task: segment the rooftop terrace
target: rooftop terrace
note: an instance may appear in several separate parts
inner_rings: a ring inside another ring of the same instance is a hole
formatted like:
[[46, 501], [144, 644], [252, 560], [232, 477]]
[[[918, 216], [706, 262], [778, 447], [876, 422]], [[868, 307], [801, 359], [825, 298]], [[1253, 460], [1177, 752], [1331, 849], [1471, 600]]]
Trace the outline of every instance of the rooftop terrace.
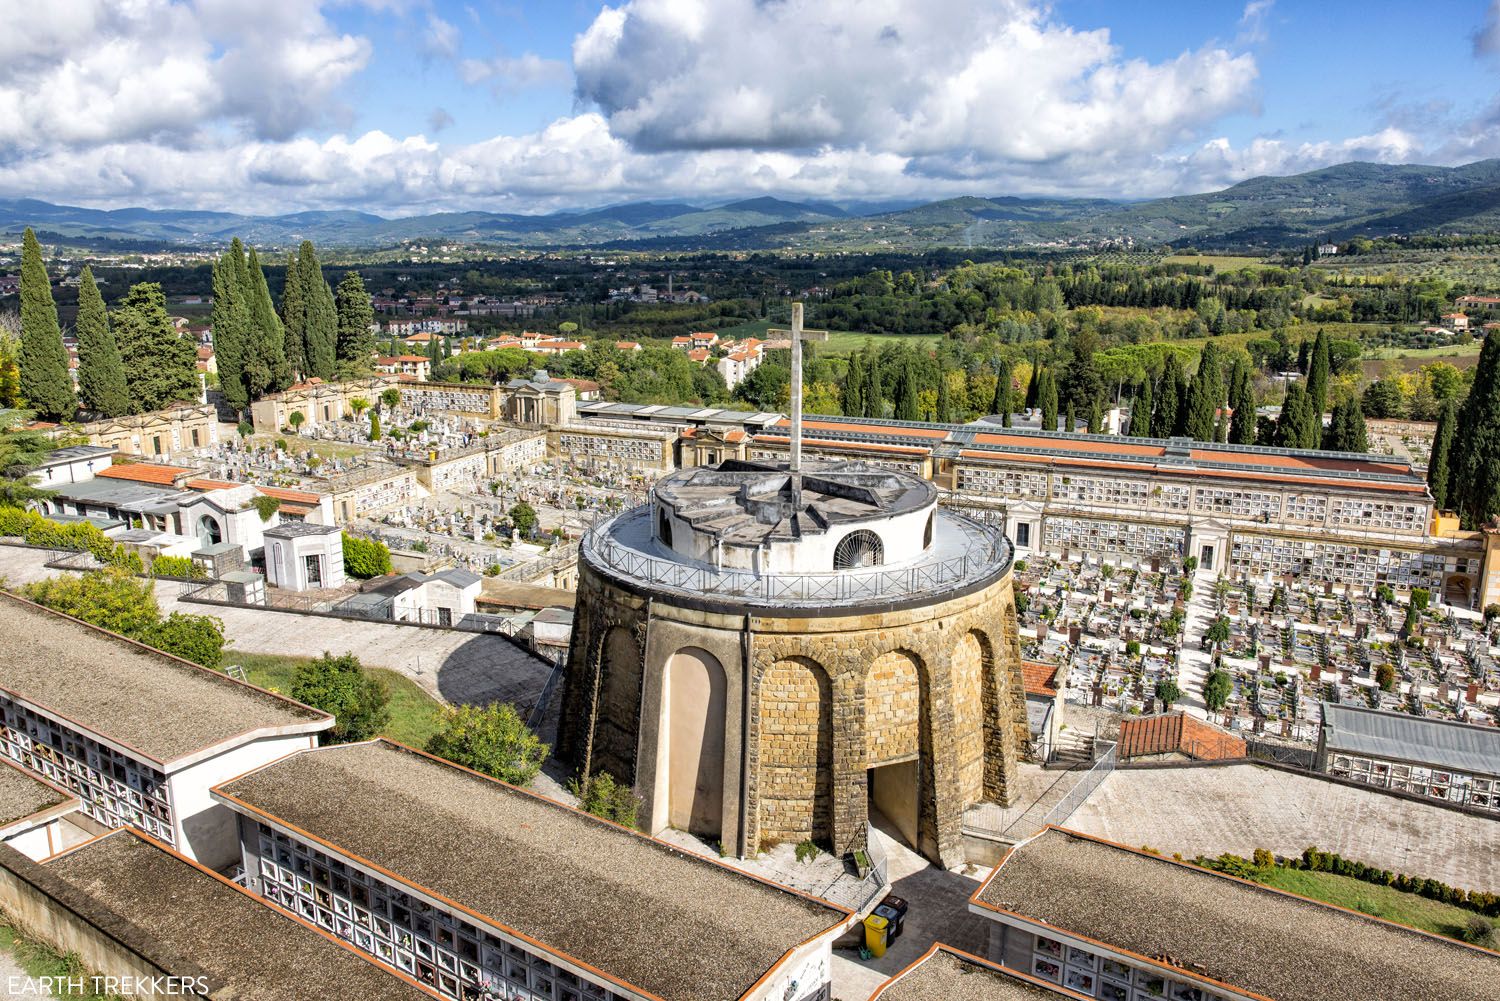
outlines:
[[848, 913], [539, 797], [385, 741], [300, 752], [217, 787], [215, 794], [237, 808], [316, 838], [430, 896], [444, 900], [626, 984], [671, 1001], [719, 1001], [740, 997], [794, 948], [845, 921]]
[[1053, 827], [1014, 848], [971, 900], [975, 913], [1006, 912], [1064, 935], [1075, 935], [1162, 966], [1280, 1001], [1365, 1001], [1372, 998], [1400, 998], [1404, 1001], [1468, 1001], [1487, 992], [1480, 986], [1500, 983], [1500, 955], [1167, 859]]
[[169, 764], [242, 736], [278, 732], [313, 732], [331, 726], [332, 718], [316, 710], [173, 657], [0, 591], [0, 635], [13, 638], [0, 646], [0, 691], [8, 692], [49, 713], [158, 763]]
[[1028, 976], [993, 965], [978, 958], [952, 949], [939, 943], [918, 961], [899, 973], [878, 990], [870, 1001], [1059, 1001], [1084, 998], [1074, 992], [1042, 983]]

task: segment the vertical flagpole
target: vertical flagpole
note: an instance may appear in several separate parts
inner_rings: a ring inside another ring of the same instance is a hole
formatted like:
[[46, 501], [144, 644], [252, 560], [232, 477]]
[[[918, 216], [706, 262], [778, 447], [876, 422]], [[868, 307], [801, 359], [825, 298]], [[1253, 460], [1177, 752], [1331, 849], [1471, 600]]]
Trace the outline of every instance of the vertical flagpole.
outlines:
[[791, 334], [791, 368], [790, 403], [791, 415], [790, 470], [793, 475], [795, 488], [795, 479], [800, 470], [802, 427], [802, 349], [801, 336], [803, 325], [803, 303], [795, 301], [792, 305]]

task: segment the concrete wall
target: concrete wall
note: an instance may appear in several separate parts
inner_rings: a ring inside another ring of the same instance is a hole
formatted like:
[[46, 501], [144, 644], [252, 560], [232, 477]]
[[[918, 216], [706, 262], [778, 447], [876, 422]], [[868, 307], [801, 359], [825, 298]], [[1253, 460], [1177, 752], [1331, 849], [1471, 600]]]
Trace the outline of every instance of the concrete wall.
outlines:
[[213, 786], [291, 753], [316, 746], [316, 735], [296, 734], [261, 739], [245, 744], [172, 774], [168, 779], [174, 826], [173, 832], [177, 850], [210, 868], [219, 869], [240, 859], [238, 831], [234, 813], [211, 797], [209, 791]]

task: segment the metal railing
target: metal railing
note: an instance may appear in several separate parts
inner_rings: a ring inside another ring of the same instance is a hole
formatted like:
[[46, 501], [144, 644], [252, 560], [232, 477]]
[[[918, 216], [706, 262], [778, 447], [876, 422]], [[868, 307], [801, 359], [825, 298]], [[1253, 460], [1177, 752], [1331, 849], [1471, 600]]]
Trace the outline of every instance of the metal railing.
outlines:
[[722, 569], [657, 557], [616, 542], [613, 531], [626, 519], [646, 519], [651, 512], [647, 506], [614, 517], [584, 536], [583, 553], [595, 565], [640, 582], [704, 594], [779, 603], [797, 602], [816, 603], [889, 599], [931, 594], [937, 590], [985, 579], [1009, 565], [1013, 550], [1001, 531], [963, 517], [961, 527], [971, 544], [958, 556], [888, 569], [798, 574], [760, 574], [750, 570]]
[[[1041, 828], [1051, 824], [1063, 825], [1117, 766], [1117, 744], [1102, 741], [1096, 744], [1096, 757], [1094, 763], [1075, 786], [1060, 800], [1051, 809], [1041, 822]], [[1102, 754], [1097, 753], [1099, 747], [1105, 748]]]

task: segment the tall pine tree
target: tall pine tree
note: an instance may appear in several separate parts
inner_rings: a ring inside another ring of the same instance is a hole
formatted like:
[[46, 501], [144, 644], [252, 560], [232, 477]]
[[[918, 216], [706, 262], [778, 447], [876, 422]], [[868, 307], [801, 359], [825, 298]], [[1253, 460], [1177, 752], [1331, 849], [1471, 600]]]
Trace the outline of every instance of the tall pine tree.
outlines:
[[134, 410], [140, 412], [158, 410], [176, 401], [191, 402], [197, 399], [199, 386], [196, 370], [196, 351], [191, 339], [179, 335], [167, 314], [165, 297], [159, 283], [144, 283], [133, 286], [111, 315], [111, 322], [121, 356]]
[[1196, 441], [1212, 442], [1216, 440], [1216, 424], [1217, 412], [1224, 400], [1224, 388], [1220, 353], [1216, 343], [1210, 339], [1202, 350], [1198, 371], [1190, 390], [1186, 433]]
[[76, 332], [79, 361], [78, 376], [80, 403], [85, 410], [104, 417], [117, 417], [130, 413], [130, 397], [120, 353], [110, 329], [105, 305], [89, 266], [84, 266], [80, 278]]
[[368, 370], [374, 349], [374, 338], [370, 328], [374, 315], [370, 297], [360, 275], [352, 271], [346, 274], [339, 284], [335, 296], [337, 323], [336, 358], [360, 371]]
[[871, 347], [866, 363], [866, 372], [867, 382], [864, 394], [864, 416], [875, 419], [882, 419], [885, 415], [885, 403], [883, 385], [881, 376], [879, 359]]
[[1320, 328], [1317, 334], [1311, 351], [1307, 373], [1307, 396], [1317, 424], [1321, 428], [1322, 418], [1327, 408], [1331, 364], [1329, 339], [1325, 330]]
[[895, 419], [902, 421], [917, 421], [921, 419], [917, 386], [909, 365], [902, 365], [898, 371], [895, 392]]
[[24, 230], [20, 291], [21, 342], [19, 360], [20, 391], [27, 407], [42, 419], [54, 421], [72, 419], [76, 406], [67, 353], [62, 341], [57, 312], [39, 243], [32, 229], [28, 227]]
[[1444, 405], [1438, 417], [1427, 473], [1427, 481], [1437, 510], [1446, 509], [1450, 499], [1449, 495], [1452, 452], [1457, 416], [1457, 406], [1455, 401], [1450, 399]]
[[1475, 530], [1484, 526], [1500, 512], [1500, 331], [1492, 331], [1485, 337], [1469, 394], [1458, 414], [1449, 460], [1452, 471], [1449, 490], [1449, 504], [1460, 514], [1464, 527]]
[[1190, 403], [1191, 381], [1184, 367], [1179, 366], [1174, 376], [1174, 393], [1176, 398], [1175, 421], [1172, 434], [1176, 436], [1187, 436], [1187, 427], [1190, 414]]
[[284, 333], [284, 351], [291, 377], [295, 380], [305, 379], [308, 375], [308, 367], [305, 331], [306, 323], [306, 294], [303, 287], [302, 274], [297, 253], [290, 253], [287, 260], [282, 301], [281, 316]]
[[1287, 387], [1280, 414], [1277, 421], [1275, 444], [1287, 448], [1310, 448], [1318, 446], [1318, 426], [1313, 417], [1310, 403], [1304, 386], [1299, 382], [1292, 382]]
[[1129, 432], [1132, 436], [1146, 437], [1151, 435], [1151, 418], [1153, 407], [1153, 392], [1151, 375], [1148, 371], [1140, 383], [1132, 403]]
[[845, 415], [859, 417], [864, 416], [864, 395], [866, 378], [863, 352], [854, 352], [850, 357], [842, 388], [841, 401], [842, 410]]
[[1045, 370], [1038, 378], [1038, 406], [1041, 412], [1041, 430], [1054, 434], [1058, 429], [1058, 388], [1050, 370]]
[[285, 354], [283, 325], [277, 314], [257, 252], [251, 247], [247, 263], [249, 290], [250, 321], [245, 350], [244, 370], [247, 389], [252, 400], [285, 388], [291, 381], [290, 367]]
[[939, 423], [952, 423], [955, 418], [953, 409], [948, 375], [948, 371], [940, 370], [938, 374], [938, 385], [936, 397], [935, 420]]
[[1011, 426], [1012, 395], [1012, 371], [1009, 362], [1002, 360], [996, 364], [996, 382], [995, 391], [991, 406], [991, 413], [1002, 416], [1002, 426], [1007, 427]]
[[1252, 377], [1248, 365], [1242, 357], [1237, 356], [1231, 372], [1229, 402], [1232, 412], [1228, 441], [1237, 444], [1255, 444], [1257, 431], [1257, 418]]
[[214, 264], [212, 272], [213, 302], [211, 321], [214, 351], [221, 393], [229, 407], [239, 415], [249, 406], [250, 398], [245, 371], [250, 320], [244, 252], [240, 239], [234, 238], [230, 247]]
[[1175, 434], [1178, 421], [1178, 383], [1183, 377], [1180, 360], [1175, 351], [1167, 351], [1163, 371], [1159, 386], [1158, 399], [1151, 420], [1151, 436], [1157, 438], [1168, 438]]
[[336, 363], [337, 312], [332, 291], [325, 280], [312, 243], [304, 240], [299, 249], [298, 265], [304, 301], [304, 315], [303, 336], [308, 376], [328, 380], [334, 376]]

